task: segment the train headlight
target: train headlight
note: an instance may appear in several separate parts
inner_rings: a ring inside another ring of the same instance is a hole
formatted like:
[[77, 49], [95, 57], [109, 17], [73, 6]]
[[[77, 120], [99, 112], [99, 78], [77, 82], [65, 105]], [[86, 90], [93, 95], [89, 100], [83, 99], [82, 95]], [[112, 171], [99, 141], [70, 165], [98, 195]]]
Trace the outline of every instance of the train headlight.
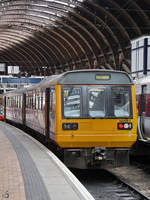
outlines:
[[120, 130], [131, 130], [132, 128], [132, 123], [130, 121], [129, 123], [127, 122], [124, 123], [123, 121], [123, 123], [121, 122], [117, 124], [117, 128]]
[[62, 125], [62, 129], [65, 130], [77, 130], [78, 128], [78, 123], [63, 123]]

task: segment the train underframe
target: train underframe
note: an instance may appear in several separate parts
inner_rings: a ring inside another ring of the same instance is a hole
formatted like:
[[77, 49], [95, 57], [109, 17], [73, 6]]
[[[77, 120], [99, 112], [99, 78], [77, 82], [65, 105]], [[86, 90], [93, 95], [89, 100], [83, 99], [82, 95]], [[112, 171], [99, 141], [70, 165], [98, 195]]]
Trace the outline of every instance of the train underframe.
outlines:
[[103, 168], [114, 167], [128, 166], [129, 164], [129, 149], [127, 148], [112, 148], [98, 147], [94, 147], [96, 148], [92, 148], [72, 149], [64, 149], [64, 162], [66, 166], [74, 168], [87, 169]]

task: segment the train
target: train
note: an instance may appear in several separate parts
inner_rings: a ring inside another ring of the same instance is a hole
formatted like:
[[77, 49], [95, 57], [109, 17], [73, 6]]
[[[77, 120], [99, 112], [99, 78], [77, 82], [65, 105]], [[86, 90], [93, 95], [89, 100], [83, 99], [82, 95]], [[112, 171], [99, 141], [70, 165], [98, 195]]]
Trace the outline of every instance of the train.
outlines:
[[150, 156], [150, 150], [149, 152], [150, 142], [150, 75], [148, 75], [138, 78], [137, 77], [134, 81], [136, 93], [137, 112], [138, 117], [137, 120], [138, 130], [137, 128], [138, 138], [137, 142], [133, 145], [132, 154], [132, 155], [139, 156]]
[[113, 167], [124, 166], [129, 164], [129, 153], [131, 148], [137, 139], [137, 113], [135, 88], [131, 77], [126, 72], [113, 70], [87, 69], [79, 70], [68, 71], [61, 74], [49, 76], [36, 85], [26, 88], [11, 91], [3, 94], [3, 98], [4, 120], [14, 122], [35, 131], [40, 134], [52, 145], [56, 146], [57, 152], [59, 152], [64, 163], [69, 167], [84, 169], [103, 168], [110, 166]]
[[137, 142], [133, 145], [132, 151], [132, 155], [142, 156], [139, 158], [142, 159], [150, 156], [150, 58], [149, 54], [150, 50], [150, 36], [148, 35], [143, 35], [143, 36], [136, 38], [131, 41], [131, 74], [134, 81], [136, 93], [137, 100], [138, 120], [138, 138]]

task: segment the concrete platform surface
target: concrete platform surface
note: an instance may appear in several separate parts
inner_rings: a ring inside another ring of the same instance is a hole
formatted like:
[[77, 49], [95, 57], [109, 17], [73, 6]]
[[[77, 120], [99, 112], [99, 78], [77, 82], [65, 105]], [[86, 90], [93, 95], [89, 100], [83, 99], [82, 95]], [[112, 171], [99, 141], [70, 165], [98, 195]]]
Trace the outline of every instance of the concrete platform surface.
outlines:
[[92, 196], [70, 171], [54, 154], [41, 144], [37, 141], [22, 131], [4, 122], [0, 122], [0, 200], [8, 199], [13, 200], [95, 200]]

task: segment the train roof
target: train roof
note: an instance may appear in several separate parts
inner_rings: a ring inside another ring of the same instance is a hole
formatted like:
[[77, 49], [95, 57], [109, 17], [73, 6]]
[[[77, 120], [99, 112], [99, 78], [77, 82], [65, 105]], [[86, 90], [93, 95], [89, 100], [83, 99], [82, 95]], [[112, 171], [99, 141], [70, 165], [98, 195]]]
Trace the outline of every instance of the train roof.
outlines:
[[11, 93], [17, 93], [24, 92], [32, 90], [39, 88], [45, 88], [50, 86], [48, 85], [65, 84], [89, 84], [117, 84], [115, 83], [124, 84], [133, 84], [131, 77], [125, 72], [121, 71], [109, 70], [91, 69], [93, 70], [87, 69], [83, 69], [85, 70], [80, 70], [68, 71], [61, 74], [49, 76], [50, 77], [46, 77], [40, 82], [39, 83], [29, 87], [21, 89], [18, 89], [14, 91], [11, 91]]
[[91, 69], [87, 69], [83, 70], [77, 70], [65, 72], [61, 74], [57, 75], [53, 75], [49, 77], [48, 77], [39, 83], [39, 85], [43, 86], [47, 86], [50, 84], [90, 84], [116, 84], [116, 82], [122, 84], [133, 84], [131, 77], [125, 72], [121, 71], [109, 70], [103, 70], [95, 69], [89, 70]]

